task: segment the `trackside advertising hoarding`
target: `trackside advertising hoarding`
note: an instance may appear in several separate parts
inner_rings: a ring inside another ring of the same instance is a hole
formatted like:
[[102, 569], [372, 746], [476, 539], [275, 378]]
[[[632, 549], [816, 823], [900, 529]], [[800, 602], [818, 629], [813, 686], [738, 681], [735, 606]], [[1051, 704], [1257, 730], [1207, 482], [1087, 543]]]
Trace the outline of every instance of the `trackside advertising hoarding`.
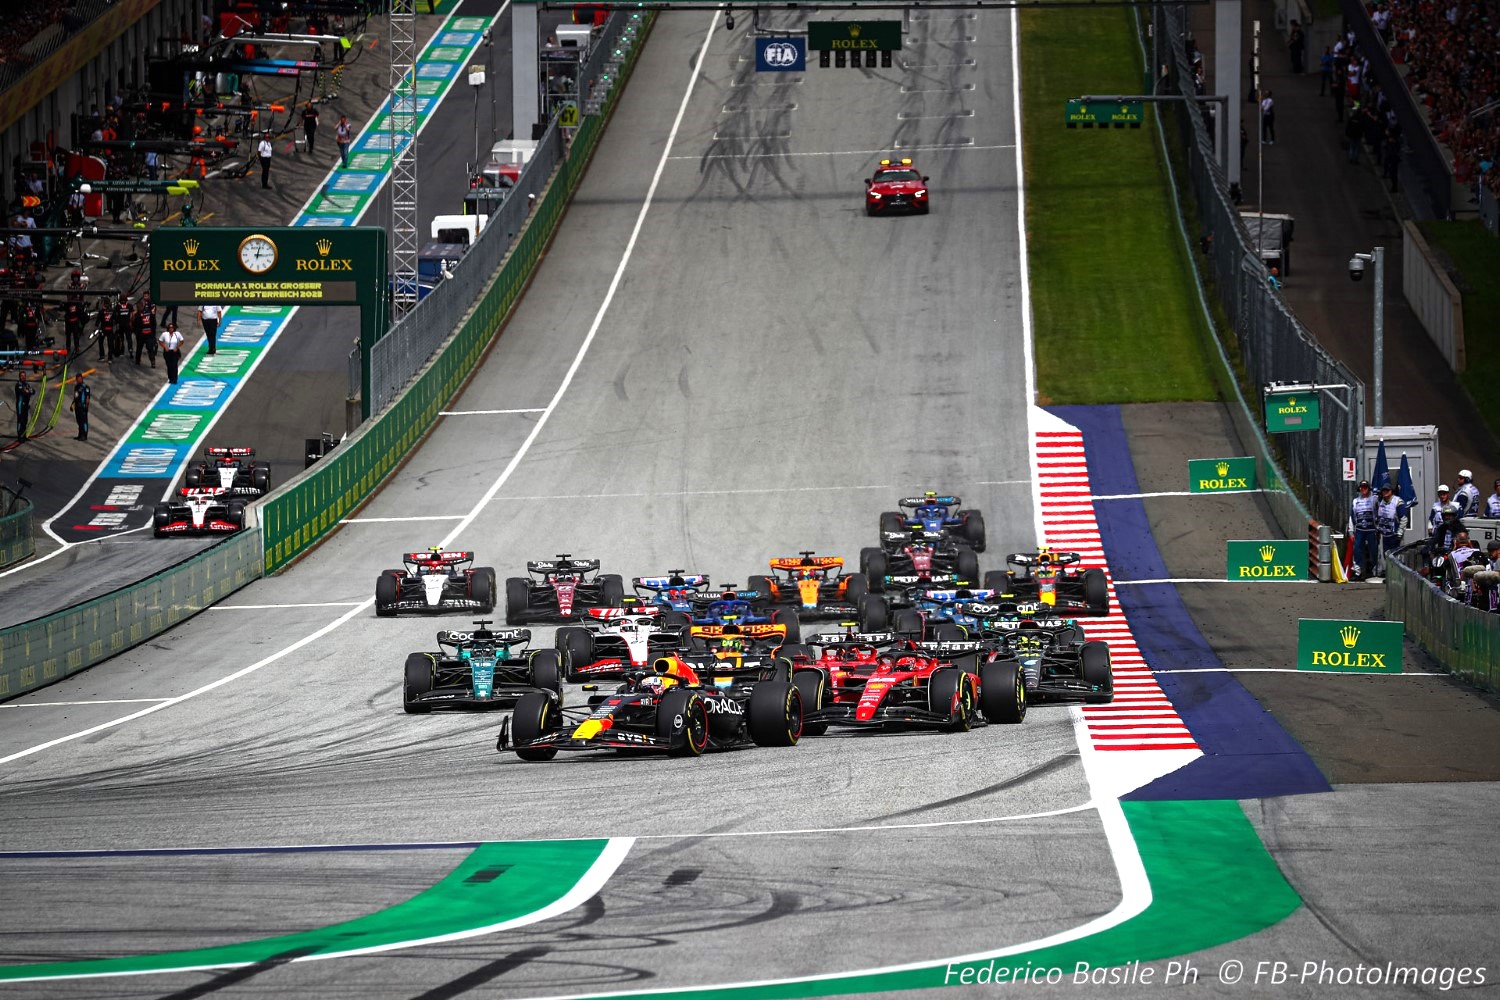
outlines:
[[1402, 622], [1384, 621], [1317, 620], [1301, 619], [1298, 630], [1298, 670], [1401, 673], [1404, 629]]
[[1306, 540], [1229, 540], [1227, 544], [1227, 579], [1241, 581], [1291, 581], [1308, 579], [1309, 548]]

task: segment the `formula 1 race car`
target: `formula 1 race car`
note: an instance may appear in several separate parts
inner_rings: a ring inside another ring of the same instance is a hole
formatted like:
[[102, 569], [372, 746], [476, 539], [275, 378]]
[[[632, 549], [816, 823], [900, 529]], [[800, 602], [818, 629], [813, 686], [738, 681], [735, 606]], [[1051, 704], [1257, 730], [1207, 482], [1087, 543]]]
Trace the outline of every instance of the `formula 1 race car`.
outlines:
[[766, 677], [732, 677], [726, 686], [702, 684], [695, 669], [675, 656], [655, 659], [650, 672], [636, 670], [612, 694], [591, 694], [586, 707], [566, 709], [553, 693], [541, 692], [524, 695], [501, 728], [496, 750], [512, 748], [523, 761], [551, 760], [559, 751], [615, 750], [666, 753], [673, 756], [698, 756], [707, 751], [752, 744], [760, 746], [795, 746], [803, 732], [803, 706], [799, 689], [790, 682]]
[[674, 655], [690, 664], [700, 675], [738, 674], [745, 671], [774, 670], [783, 666], [782, 674], [789, 676], [788, 657], [796, 654], [811, 655], [808, 647], [788, 641], [786, 626], [778, 624], [739, 624], [731, 622], [723, 625], [695, 625], [690, 628], [685, 648]]
[[685, 575], [679, 570], [674, 570], [664, 577], [636, 577], [632, 582], [638, 595], [662, 607], [686, 614], [691, 624], [722, 624], [730, 622], [745, 624], [775, 623], [786, 625], [789, 641], [798, 641], [800, 634], [800, 618], [795, 608], [777, 608], [770, 605], [762, 592], [755, 590], [740, 590], [730, 583], [711, 591], [708, 575]]
[[[924, 581], [913, 585], [901, 583], [910, 578], [894, 577], [892, 585], [902, 587], [888, 596], [893, 628], [905, 634], [916, 630], [914, 614], [924, 623], [925, 631], [948, 625], [961, 627], [957, 634], [967, 634], [964, 630], [979, 626], [980, 621], [968, 613], [968, 605], [973, 602], [989, 601], [997, 596], [993, 590], [963, 586], [961, 582], [947, 582], [946, 586], [934, 587]], [[945, 638], [956, 637], [951, 629], [942, 628], [940, 634]]]
[[896, 160], [882, 159], [872, 177], [866, 180], [865, 205], [866, 214], [871, 216], [896, 211], [908, 211], [926, 215], [929, 209], [928, 177], [920, 174], [909, 157]]
[[910, 516], [900, 511], [882, 513], [879, 518], [880, 537], [884, 540], [892, 533], [901, 532], [909, 537], [915, 532], [920, 531], [924, 540], [934, 542], [940, 539], [949, 539], [967, 546], [976, 552], [984, 552], [986, 545], [986, 529], [981, 511], [960, 509], [963, 500], [955, 496], [941, 496], [930, 490], [919, 497], [908, 497], [898, 500], [898, 506], [912, 512]]
[[375, 587], [375, 613], [381, 617], [394, 616], [403, 611], [442, 611], [461, 610], [491, 613], [495, 608], [496, 572], [492, 567], [472, 567], [474, 553], [467, 551], [446, 551], [439, 547], [432, 547], [424, 552], [403, 553], [403, 568], [386, 570], [377, 579]]
[[207, 535], [236, 532], [244, 528], [245, 506], [241, 501], [226, 499], [225, 490], [218, 487], [195, 488], [187, 487], [178, 490], [178, 496], [155, 505], [153, 517], [153, 534], [157, 537], [176, 535]]
[[1032, 602], [1004, 602], [992, 604], [974, 603], [967, 606], [967, 614], [981, 623], [968, 635], [985, 649], [980, 658], [1012, 661], [1023, 668], [1028, 695], [1038, 700], [1081, 700], [1089, 704], [1103, 704], [1113, 701], [1113, 680], [1109, 646], [1103, 641], [1089, 640], [1075, 620], [1036, 617], [1051, 612], [1051, 607]]
[[886, 605], [878, 596], [868, 594], [868, 583], [863, 573], [843, 573], [844, 560], [840, 557], [817, 556], [811, 551], [803, 551], [798, 556], [769, 559], [772, 575], [756, 575], [749, 578], [748, 585], [764, 604], [795, 608], [800, 620], [858, 619], [870, 630], [883, 628], [886, 623]]
[[573, 559], [569, 554], [560, 554], [553, 560], [527, 562], [525, 569], [539, 579], [508, 578], [506, 588], [507, 622], [513, 625], [528, 622], [546, 622], [569, 623], [580, 620], [590, 607], [620, 607], [624, 599], [623, 579], [617, 574], [597, 574], [600, 564], [598, 560]]
[[532, 635], [529, 629], [489, 630], [490, 621], [478, 620], [473, 630], [437, 632], [437, 652], [415, 652], [405, 659], [403, 706], [407, 714], [427, 713], [437, 708], [480, 709], [512, 706], [523, 695], [541, 689], [562, 697], [561, 655], [554, 649], [516, 650], [530, 642]]
[[187, 487], [216, 486], [224, 490], [227, 496], [255, 498], [263, 496], [270, 492], [270, 476], [268, 464], [253, 462], [254, 449], [246, 447], [205, 447], [204, 460], [187, 469], [185, 479]]
[[1107, 615], [1109, 611], [1108, 584], [1104, 571], [1098, 567], [1075, 571], [1067, 568], [1083, 559], [1080, 554], [1041, 548], [1035, 552], [1009, 554], [1006, 558], [1007, 564], [1015, 569], [997, 570], [985, 574], [984, 586], [1003, 596], [1005, 600], [1034, 601], [1062, 610], [1088, 615]]
[[862, 548], [860, 556], [861, 572], [865, 573], [871, 592], [883, 592], [886, 588], [887, 578], [893, 576], [929, 577], [950, 574], [952, 579], [972, 583], [980, 582], [979, 556], [967, 543], [937, 530], [930, 539], [926, 530], [920, 529], [882, 532], [880, 546]]
[[[655, 659], [680, 650], [686, 641], [687, 619], [681, 612], [663, 612], [656, 605], [635, 604], [616, 608], [589, 608], [583, 625], [558, 627], [555, 637], [555, 647], [561, 653], [568, 680], [614, 679], [636, 670], [646, 669]], [[677, 617], [675, 622], [668, 619], [668, 615]]]

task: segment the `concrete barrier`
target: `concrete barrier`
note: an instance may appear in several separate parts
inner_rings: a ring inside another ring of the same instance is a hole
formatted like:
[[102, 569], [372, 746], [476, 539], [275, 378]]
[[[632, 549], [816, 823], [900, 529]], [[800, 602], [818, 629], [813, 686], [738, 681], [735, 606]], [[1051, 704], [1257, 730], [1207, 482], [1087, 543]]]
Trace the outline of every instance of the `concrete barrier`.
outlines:
[[1435, 345], [1439, 348], [1452, 370], [1457, 373], [1465, 371], [1466, 359], [1462, 296], [1414, 223], [1405, 219], [1402, 224], [1404, 231], [1402, 266], [1403, 270], [1403, 294]]

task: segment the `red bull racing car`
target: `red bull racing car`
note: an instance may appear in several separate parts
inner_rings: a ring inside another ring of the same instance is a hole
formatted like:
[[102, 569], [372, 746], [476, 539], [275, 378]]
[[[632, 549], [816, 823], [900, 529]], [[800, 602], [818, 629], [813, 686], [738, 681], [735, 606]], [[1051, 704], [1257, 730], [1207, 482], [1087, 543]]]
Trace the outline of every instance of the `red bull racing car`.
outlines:
[[1008, 569], [988, 572], [985, 576], [984, 587], [1000, 595], [996, 600], [1013, 601], [1033, 601], [1061, 611], [1094, 616], [1108, 615], [1109, 611], [1108, 583], [1104, 571], [1096, 567], [1079, 570], [1070, 568], [1082, 560], [1081, 554], [1042, 548], [1030, 553], [1012, 553], [1007, 556]]
[[512, 625], [534, 622], [570, 623], [583, 619], [590, 607], [621, 607], [624, 599], [623, 578], [615, 574], [599, 574], [599, 560], [575, 559], [568, 554], [559, 554], [554, 560], [528, 562], [525, 569], [536, 578], [508, 578], [506, 588], [507, 622]]
[[177, 535], [208, 535], [237, 532], [245, 526], [245, 506], [243, 502], [228, 499], [225, 490], [219, 487], [180, 488], [177, 496], [168, 501], [156, 504], [153, 516], [153, 533], [156, 538]]
[[423, 612], [461, 610], [488, 613], [495, 608], [496, 573], [493, 567], [472, 567], [474, 553], [467, 551], [446, 551], [439, 547], [433, 547], [423, 552], [410, 552], [402, 555], [403, 568], [386, 570], [377, 579], [375, 587], [375, 613], [381, 617], [395, 616], [401, 612]]

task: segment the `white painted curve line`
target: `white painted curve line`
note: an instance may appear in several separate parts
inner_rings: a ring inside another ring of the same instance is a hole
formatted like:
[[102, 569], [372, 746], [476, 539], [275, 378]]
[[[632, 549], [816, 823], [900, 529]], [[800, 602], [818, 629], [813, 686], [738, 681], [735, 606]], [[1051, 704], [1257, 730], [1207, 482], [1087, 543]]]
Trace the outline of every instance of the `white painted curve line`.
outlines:
[[266, 610], [276, 610], [306, 608], [344, 607], [357, 607], [362, 602], [350, 601], [341, 602], [282, 603], [273, 604], [233, 605], [214, 604], [204, 610], [211, 611]]
[[1231, 580], [1223, 578], [1166, 578], [1164, 579], [1120, 580], [1111, 581], [1115, 587], [1130, 585], [1174, 584], [1238, 584], [1242, 585], [1255, 584], [1316, 584], [1320, 581], [1305, 579], [1281, 580], [1264, 579], [1260, 580]]
[[0, 705], [0, 709], [67, 707], [85, 707], [99, 705], [134, 704], [139, 703], [159, 703], [170, 699], [158, 698], [93, 700], [56, 702], [14, 702]]
[[[588, 332], [551, 401], [504, 470], [476, 504], [438, 544], [445, 548], [474, 521], [514, 472], [561, 401], [602, 324], [603, 318], [618, 288], [658, 186], [708, 50], [719, 16], [715, 12], [645, 199], [610, 286]], [[191, 691], [131, 714], [0, 757], [0, 764], [5, 764], [149, 715], [213, 690], [253, 673], [327, 635], [374, 605], [373, 597], [363, 601], [329, 623], [269, 656]]]
[[1403, 671], [1399, 673], [1393, 673], [1382, 671], [1334, 670], [1323, 671], [1317, 670], [1304, 670], [1296, 668], [1219, 668], [1187, 668], [1154, 670], [1155, 674], [1256, 673], [1280, 673], [1316, 676], [1365, 676], [1388, 677], [1446, 677], [1451, 675], [1445, 672], [1431, 672]]
[[893, 490], [898, 488], [891, 484], [853, 485], [748, 488], [742, 489], [696, 490], [646, 492], [510, 496], [496, 498], [496, 502], [587, 500], [612, 499], [659, 499], [704, 496], [729, 496], [819, 492], [831, 491], [844, 492], [863, 490]]
[[[1039, 468], [1039, 458], [1034, 408], [1037, 404], [1031, 294], [1029, 283], [1029, 258], [1027, 240], [1024, 152], [1022, 139], [1021, 74], [1019, 50], [1019, 25], [1016, 9], [1011, 8], [1010, 37], [1013, 104], [1013, 117], [1017, 207], [1016, 216], [1018, 243], [1017, 266], [1020, 283], [1020, 302], [1025, 390], [1028, 417], [1026, 434], [1030, 475], [1036, 480]], [[1033, 490], [1033, 529], [1038, 545], [1045, 537], [1045, 523], [1037, 491]]]
[[393, 523], [418, 522], [449, 521], [462, 520], [465, 515], [428, 515], [426, 516], [377, 517], [359, 517], [342, 519], [337, 523], [344, 524]]
[[[112, 540], [150, 528], [150, 523], [79, 542], [71, 542], [63, 541], [60, 547], [39, 557], [32, 559], [0, 572], [0, 578], [28, 570], [57, 556], [80, 544]], [[56, 535], [49, 531], [44, 523], [43, 528], [49, 536], [57, 539]]]
[[1093, 810], [1098, 805], [1091, 799], [1082, 803], [1047, 811], [959, 820], [929, 821], [899, 824], [879, 824], [818, 828], [792, 828], [776, 830], [703, 832], [699, 833], [637, 834], [635, 840], [684, 840], [820, 835], [861, 832], [904, 831], [1028, 821], [1055, 817]]
[[1263, 493], [1268, 491], [1260, 488], [1241, 490], [1217, 490], [1209, 492], [1177, 491], [1150, 492], [1106, 495], [1095, 495], [1090, 498], [1095, 501], [1121, 500], [1170, 497], [1208, 497], [1230, 495], [1239, 495]]
[[[611, 838], [596, 860], [567, 893], [546, 906], [514, 918], [467, 930], [362, 948], [300, 956], [289, 960], [293, 962], [308, 962], [380, 953], [468, 939], [526, 926], [559, 916], [577, 907], [598, 893], [617, 870], [633, 845], [632, 838]], [[10, 979], [7, 983], [76, 979], [109, 978], [242, 968], [261, 964], [255, 961], [179, 967], [163, 970], [155, 970], [91, 973]]]
[[463, 416], [486, 415], [500, 415], [534, 413], [544, 412], [544, 408], [522, 408], [520, 409], [491, 409], [467, 410], [439, 411], [439, 416]]

